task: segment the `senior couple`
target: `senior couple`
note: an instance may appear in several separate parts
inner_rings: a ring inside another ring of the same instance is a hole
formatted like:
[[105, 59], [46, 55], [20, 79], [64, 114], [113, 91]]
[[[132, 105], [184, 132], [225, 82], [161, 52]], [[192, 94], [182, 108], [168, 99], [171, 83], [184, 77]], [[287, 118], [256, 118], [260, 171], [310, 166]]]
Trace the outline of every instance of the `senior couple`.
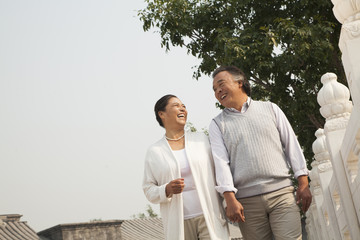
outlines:
[[[301, 239], [301, 226], [300, 207], [304, 213], [310, 206], [312, 198], [308, 184], [308, 172], [302, 151], [293, 130], [281, 109], [274, 103], [254, 100], [250, 98], [250, 86], [244, 73], [235, 66], [222, 66], [213, 72], [213, 88], [216, 99], [226, 108], [211, 121], [209, 128], [209, 138], [202, 132], [184, 132], [187, 116], [186, 106], [175, 95], [166, 95], [159, 99], [155, 105], [156, 119], [165, 130], [165, 136], [149, 148], [145, 159], [143, 189], [148, 200], [155, 204], [159, 203], [166, 239], [182, 240], [229, 239], [229, 232], [226, 218], [233, 223], [238, 223], [244, 240]], [[290, 167], [299, 183], [296, 194], [290, 177]], [[222, 205], [222, 199], [224, 199], [225, 211]]]

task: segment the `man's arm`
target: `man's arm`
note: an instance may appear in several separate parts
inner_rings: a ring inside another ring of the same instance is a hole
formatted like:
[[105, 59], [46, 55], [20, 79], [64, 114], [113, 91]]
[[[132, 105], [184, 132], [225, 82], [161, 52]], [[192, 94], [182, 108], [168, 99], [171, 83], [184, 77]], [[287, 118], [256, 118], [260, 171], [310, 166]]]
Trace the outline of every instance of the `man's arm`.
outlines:
[[217, 185], [216, 190], [224, 196], [226, 204], [226, 214], [230, 221], [237, 222], [241, 221], [245, 221], [243, 205], [236, 199], [235, 194], [237, 190], [234, 186], [229, 164], [229, 156], [225, 146], [223, 138], [220, 130], [214, 120], [210, 123], [209, 130], [209, 137], [211, 145], [212, 152], [214, 160], [216, 179]]
[[290, 164], [294, 172], [294, 177], [298, 179], [298, 187], [296, 195], [297, 203], [301, 203], [301, 207], [304, 213], [307, 211], [310, 205], [312, 200], [312, 196], [309, 188], [308, 179], [308, 174], [309, 172], [306, 166], [306, 161], [299, 143], [295, 134], [288, 120], [283, 112], [276, 104], [272, 104], [276, 119], [277, 128], [279, 132], [282, 145], [284, 149], [286, 157]]
[[233, 180], [229, 164], [230, 163], [229, 159], [229, 155], [225, 146], [221, 131], [213, 119], [209, 127], [209, 138], [211, 146], [211, 149], [214, 160], [215, 172], [217, 185], [216, 188], [217, 191], [222, 194], [227, 191], [236, 193], [237, 189], [234, 187]]

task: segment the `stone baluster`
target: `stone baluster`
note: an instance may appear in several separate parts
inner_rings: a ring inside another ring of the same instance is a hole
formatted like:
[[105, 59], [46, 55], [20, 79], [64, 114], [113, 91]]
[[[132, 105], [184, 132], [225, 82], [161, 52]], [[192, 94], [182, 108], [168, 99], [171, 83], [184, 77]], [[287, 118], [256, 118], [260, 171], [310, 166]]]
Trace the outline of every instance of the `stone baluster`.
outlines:
[[315, 200], [314, 202], [313, 200], [306, 214], [306, 226], [305, 228], [307, 232], [307, 239], [312, 240], [322, 240], [321, 232], [319, 231], [318, 216], [316, 206]]
[[324, 127], [324, 131], [326, 138], [327, 148], [329, 151], [332, 166], [339, 192], [337, 195], [331, 194], [338, 198], [341, 208], [337, 209], [337, 216], [345, 216], [338, 219], [338, 226], [343, 240], [347, 236], [351, 236], [351, 239], [357, 239], [360, 234], [360, 230], [353, 201], [347, 179], [346, 171], [340, 151], [346, 129], [352, 110], [352, 104], [349, 100], [350, 96], [349, 90], [344, 85], [337, 82], [337, 76], [332, 73], [327, 73], [322, 76], [321, 81], [323, 85], [318, 94], [317, 100], [321, 107], [320, 110], [321, 115], [327, 120]]
[[[319, 215], [322, 215], [322, 229], [325, 231], [323, 239], [341, 239], [341, 237], [335, 211], [332, 202], [331, 193], [329, 189], [329, 184], [333, 175], [332, 165], [330, 159], [330, 155], [328, 151], [326, 141], [326, 137], [323, 129], [318, 129], [315, 133], [316, 139], [313, 144], [312, 147], [316, 164], [316, 169], [318, 176], [318, 180], [320, 187], [322, 191], [323, 202], [322, 206], [318, 206], [318, 211]], [[314, 171], [314, 168], [311, 170]]]
[[331, 0], [334, 5], [333, 10], [335, 16], [342, 25], [339, 41], [339, 47], [342, 53], [342, 60], [349, 88], [350, 88], [351, 96], [354, 106], [341, 149], [341, 152], [346, 170], [347, 178], [350, 186], [350, 190], [353, 197], [359, 225], [360, 223], [360, 178], [359, 173], [360, 165], [359, 160], [358, 141], [360, 133], [360, 50], [360, 0]]
[[323, 199], [322, 190], [320, 184], [318, 172], [318, 161], [314, 161], [311, 163], [312, 169], [309, 175], [309, 176], [311, 180], [310, 188], [311, 194], [312, 192], [313, 200], [310, 209], [308, 210], [307, 217], [310, 217], [311, 221], [312, 229], [311, 233], [308, 234], [312, 236], [311, 238], [314, 239], [327, 239], [327, 235], [325, 231], [325, 228], [323, 219], [321, 211], [318, 211], [320, 210], [323, 203]]

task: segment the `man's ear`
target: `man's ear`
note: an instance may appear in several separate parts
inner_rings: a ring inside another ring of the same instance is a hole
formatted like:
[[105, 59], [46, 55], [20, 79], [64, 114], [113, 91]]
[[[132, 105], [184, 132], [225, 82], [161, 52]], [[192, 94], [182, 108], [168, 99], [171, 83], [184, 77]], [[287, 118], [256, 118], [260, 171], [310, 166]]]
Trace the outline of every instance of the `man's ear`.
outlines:
[[242, 88], [243, 86], [243, 82], [242, 81], [238, 81], [239, 87]]

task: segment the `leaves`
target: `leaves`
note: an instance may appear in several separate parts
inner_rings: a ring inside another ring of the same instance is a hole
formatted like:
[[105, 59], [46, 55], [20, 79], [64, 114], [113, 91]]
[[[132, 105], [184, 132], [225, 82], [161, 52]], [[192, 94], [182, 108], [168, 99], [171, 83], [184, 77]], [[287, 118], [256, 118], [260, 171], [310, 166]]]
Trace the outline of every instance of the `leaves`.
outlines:
[[187, 48], [188, 53], [202, 60], [200, 64], [195, 69], [193, 76], [197, 79], [203, 74], [210, 75], [215, 68], [221, 65], [235, 65], [243, 70], [251, 83], [252, 89], [252, 98], [257, 99], [269, 100], [279, 105], [285, 113], [292, 125], [307, 158], [309, 167], [313, 156], [311, 147], [315, 138], [314, 134], [317, 129], [323, 126], [324, 121], [319, 112], [319, 106], [316, 100], [316, 95], [321, 87], [320, 78], [325, 72], [333, 72], [337, 74], [340, 82], [346, 84], [344, 72], [340, 58], [341, 54], [337, 44], [341, 26], [336, 20], [333, 14], [331, 1], [325, 0], [312, 1], [308, 0], [285, 0], [281, 1], [251, 0], [146, 0], [147, 4], [146, 8], [138, 12], [145, 31], [155, 28], [159, 30], [162, 39], [161, 44], [166, 50], [170, 50], [170, 46], [178, 46]]
[[147, 207], [146, 211], [147, 215], [144, 213], [143, 213], [134, 214], [130, 217], [134, 219], [140, 218], [138, 219], [153, 218], [157, 218], [158, 216], [158, 214], [152, 209], [151, 205], [148, 204]]

